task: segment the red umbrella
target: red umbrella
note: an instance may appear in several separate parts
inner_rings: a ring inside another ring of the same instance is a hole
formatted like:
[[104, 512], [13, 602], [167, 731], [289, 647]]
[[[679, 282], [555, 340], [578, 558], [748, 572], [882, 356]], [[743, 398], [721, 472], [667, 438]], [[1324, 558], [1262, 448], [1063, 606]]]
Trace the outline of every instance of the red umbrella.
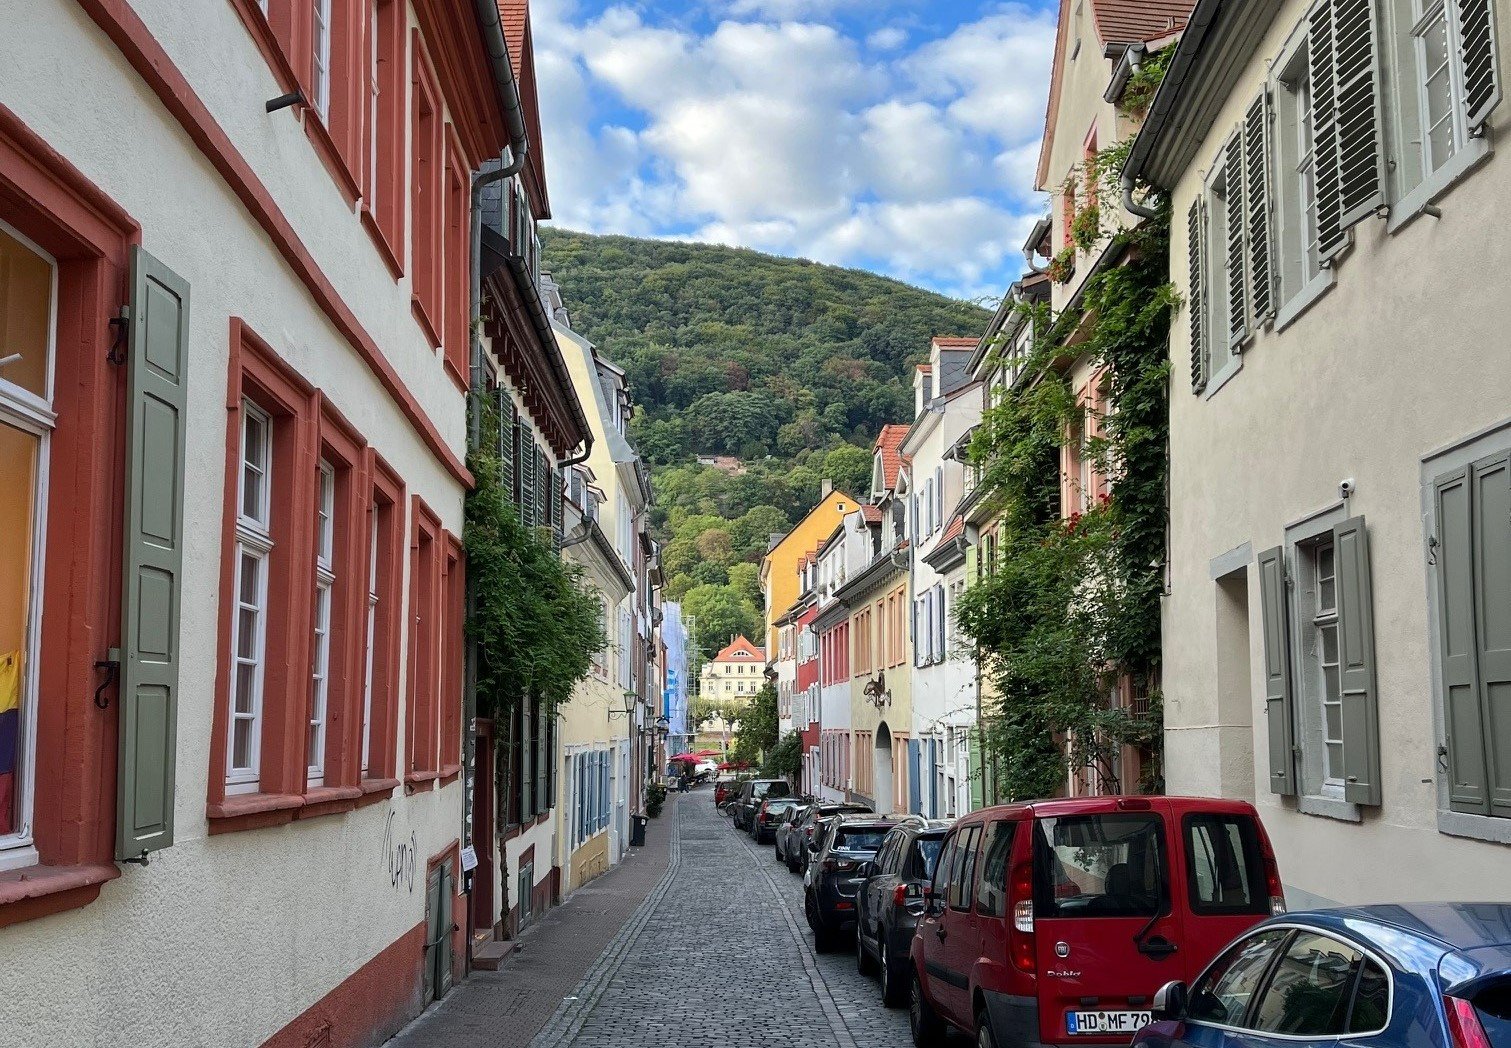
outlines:
[[697, 763], [702, 759], [700, 755], [688, 753], [674, 755], [668, 758], [669, 761], [674, 762]]
[[712, 749], [706, 749], [697, 751], [692, 755], [702, 757], [722, 756], [721, 751]]
[[717, 770], [745, 770], [749, 768], [750, 764], [744, 761], [734, 762], [725, 761], [717, 765]]

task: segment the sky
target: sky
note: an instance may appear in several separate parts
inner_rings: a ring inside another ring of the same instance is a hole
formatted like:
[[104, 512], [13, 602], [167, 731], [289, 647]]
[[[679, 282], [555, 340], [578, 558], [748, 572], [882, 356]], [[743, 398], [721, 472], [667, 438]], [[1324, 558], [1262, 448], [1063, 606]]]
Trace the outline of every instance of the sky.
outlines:
[[1044, 0], [532, 0], [531, 12], [553, 224], [570, 229], [721, 243], [871, 270], [960, 298], [996, 301], [1022, 270], [1021, 244], [1046, 203], [1032, 188], [1049, 79], [1056, 4]]

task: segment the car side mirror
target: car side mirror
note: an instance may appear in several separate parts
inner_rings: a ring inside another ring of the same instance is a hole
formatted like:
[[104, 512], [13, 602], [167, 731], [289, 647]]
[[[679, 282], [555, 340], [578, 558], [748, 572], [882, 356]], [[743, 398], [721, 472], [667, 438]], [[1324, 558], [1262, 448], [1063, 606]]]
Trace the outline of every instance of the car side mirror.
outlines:
[[1178, 979], [1164, 984], [1155, 994], [1151, 1010], [1152, 1018], [1157, 1021], [1167, 1021], [1181, 1019], [1186, 1012], [1188, 993], [1186, 984]]

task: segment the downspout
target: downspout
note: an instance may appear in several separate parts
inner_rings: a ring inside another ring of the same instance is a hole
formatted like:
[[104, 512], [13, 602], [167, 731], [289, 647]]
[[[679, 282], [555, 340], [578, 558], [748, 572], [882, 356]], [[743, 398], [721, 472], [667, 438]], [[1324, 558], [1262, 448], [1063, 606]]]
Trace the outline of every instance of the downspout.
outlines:
[[1036, 264], [1034, 257], [1035, 251], [1030, 247], [1025, 247], [1023, 253], [1028, 270], [1032, 273], [1037, 275], [1041, 275], [1048, 272], [1048, 267], [1042, 267]]
[[[472, 173], [469, 205], [469, 324], [470, 374], [468, 404], [468, 452], [480, 449], [483, 399], [483, 350], [481, 338], [481, 250], [482, 224], [480, 204], [484, 187], [515, 175], [523, 168], [529, 144], [517, 82], [514, 74], [496, 0], [475, 0], [475, 7], [509, 137], [510, 162], [493, 171]], [[477, 775], [475, 725], [478, 709], [476, 644], [466, 644], [463, 759], [466, 773], [462, 778], [462, 817], [461, 836], [464, 847], [471, 847], [473, 813], [472, 792]], [[471, 872], [465, 874], [466, 918], [464, 977], [473, 970], [472, 908], [474, 903]], [[467, 608], [469, 619], [476, 613], [476, 595], [468, 573]], [[487, 772], [491, 790], [493, 777], [491, 767]], [[486, 916], [491, 927], [491, 913]]]
[[[1122, 194], [1122, 205], [1128, 212], [1146, 219], [1154, 219], [1158, 217], [1157, 211], [1134, 200], [1135, 179], [1125, 172], [1120, 179]], [[1128, 54], [1129, 67], [1132, 73], [1137, 73], [1141, 67], [1146, 51], [1142, 43], [1130, 47]]]

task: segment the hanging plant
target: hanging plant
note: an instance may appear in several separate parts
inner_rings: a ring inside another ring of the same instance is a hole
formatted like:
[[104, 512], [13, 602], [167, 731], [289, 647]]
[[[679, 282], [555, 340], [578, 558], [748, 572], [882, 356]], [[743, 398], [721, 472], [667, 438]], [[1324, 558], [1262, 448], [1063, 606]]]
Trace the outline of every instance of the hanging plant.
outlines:
[[[486, 444], [467, 460], [476, 484], [466, 497], [464, 539], [468, 562], [470, 606], [466, 631], [476, 646], [476, 680], [479, 716], [496, 718], [512, 710], [525, 695], [537, 695], [546, 705], [548, 714], [571, 697], [575, 685], [589, 674], [593, 655], [607, 644], [600, 622], [598, 598], [587, 588], [582, 567], [565, 560], [553, 549], [547, 532], [523, 526], [502, 483], [500, 459]], [[498, 419], [491, 411], [484, 414], [484, 432], [497, 432]]]
[[1101, 238], [1100, 206], [1094, 201], [1078, 211], [1074, 217], [1071, 228], [1071, 239], [1080, 251], [1089, 252]]
[[1075, 247], [1067, 245], [1052, 258], [1046, 271], [1052, 281], [1062, 284], [1067, 283], [1075, 273]]

